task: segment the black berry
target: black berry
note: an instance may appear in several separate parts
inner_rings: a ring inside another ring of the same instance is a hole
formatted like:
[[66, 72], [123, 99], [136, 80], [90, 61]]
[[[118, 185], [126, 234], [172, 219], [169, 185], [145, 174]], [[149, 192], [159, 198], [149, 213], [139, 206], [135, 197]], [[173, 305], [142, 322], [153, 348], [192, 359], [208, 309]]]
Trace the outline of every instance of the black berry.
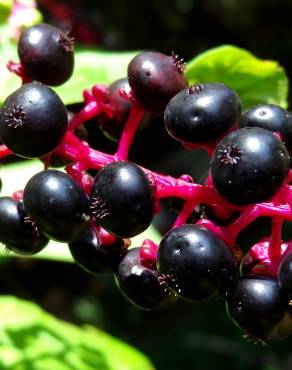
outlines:
[[89, 218], [89, 200], [83, 191], [72, 178], [65, 173], [55, 170], [48, 170], [37, 173], [29, 180], [25, 187], [23, 196], [24, 208], [42, 228], [43, 233], [51, 238], [64, 242], [70, 242], [80, 238], [88, 224]]
[[280, 323], [284, 316], [288, 302], [287, 296], [281, 293], [278, 283], [274, 278], [268, 276], [246, 275], [238, 280], [233, 287], [228, 290], [227, 295], [227, 310], [230, 317], [236, 325], [243, 329], [250, 336], [264, 340], [268, 339], [271, 335], [277, 324]]
[[228, 246], [216, 235], [212, 232], [196, 225], [188, 224], [171, 230], [165, 235], [160, 244], [158, 249], [157, 262], [158, 270], [164, 282], [181, 297], [188, 300], [209, 300], [217, 298], [225, 293], [227, 287], [234, 279], [237, 267], [237, 263]]
[[159, 280], [159, 275], [157, 271], [148, 268], [141, 265], [140, 256], [139, 257], [140, 250], [138, 247], [133, 249], [129, 250], [120, 263], [115, 277], [118, 287], [126, 299], [139, 308], [146, 310], [153, 310], [165, 308], [174, 303], [176, 299], [175, 295], [166, 287], [164, 283]]
[[260, 127], [273, 132], [280, 132], [282, 140], [287, 148], [291, 156], [292, 150], [292, 116], [290, 112], [284, 109], [279, 106], [271, 104], [262, 104], [252, 107], [243, 113], [239, 123], [240, 123], [240, 127]]
[[39, 24], [28, 28], [22, 33], [18, 42], [18, 52], [19, 58], [26, 74], [33, 79], [48, 85], [56, 86], [62, 84], [68, 80], [73, 73], [74, 63], [74, 56], [73, 51], [74, 43], [68, 32], [60, 30], [48, 24]]
[[43, 235], [42, 235], [38, 226], [28, 215], [23, 208], [23, 204], [9, 197], [0, 197], [0, 242], [6, 245], [7, 248], [19, 254], [26, 255], [31, 255], [39, 252], [47, 245], [48, 239]]
[[129, 238], [139, 234], [147, 228], [151, 223], [154, 211], [154, 200], [153, 187], [145, 173], [136, 165], [128, 161], [112, 162], [100, 170], [95, 177], [91, 195], [91, 205], [92, 213], [98, 225], [100, 225], [110, 232], [118, 237], [125, 238]]
[[283, 143], [279, 140], [270, 132], [261, 128], [254, 127], [252, 128], [243, 128], [233, 132], [226, 136], [219, 142], [211, 160], [211, 173], [214, 186], [219, 193], [231, 203], [241, 205], [249, 204], [266, 201], [276, 193], [283, 183], [288, 173], [290, 158], [286, 148]]
[[7, 97], [2, 107], [0, 117], [0, 136], [6, 146], [19, 156], [30, 158], [39, 157], [47, 154], [56, 149], [61, 142], [66, 132], [67, 128], [68, 120], [66, 108], [60, 98], [53, 90], [46, 86], [38, 83], [32, 83], [24, 85]]
[[123, 239], [115, 238], [113, 242], [107, 245], [102, 242], [97, 230], [93, 227], [89, 226], [82, 235], [81, 238], [73, 242], [69, 243], [69, 249], [73, 258], [78, 265], [88, 272], [95, 273], [102, 273], [111, 272], [116, 269], [125, 251], [125, 243]]
[[204, 83], [182, 90], [172, 98], [166, 107], [164, 115], [164, 120], [166, 128], [169, 134], [177, 140], [190, 143], [206, 143], [211, 140], [218, 138], [234, 124], [236, 123], [240, 116], [241, 110], [241, 102], [239, 97], [235, 91], [221, 83]]
[[170, 99], [181, 90], [186, 87], [186, 81], [183, 74], [184, 66], [182, 62], [175, 55], [169, 56], [156, 52], [142, 52], [134, 57], [128, 65], [128, 79], [135, 98], [145, 109], [153, 113], [159, 114], [163, 112]]

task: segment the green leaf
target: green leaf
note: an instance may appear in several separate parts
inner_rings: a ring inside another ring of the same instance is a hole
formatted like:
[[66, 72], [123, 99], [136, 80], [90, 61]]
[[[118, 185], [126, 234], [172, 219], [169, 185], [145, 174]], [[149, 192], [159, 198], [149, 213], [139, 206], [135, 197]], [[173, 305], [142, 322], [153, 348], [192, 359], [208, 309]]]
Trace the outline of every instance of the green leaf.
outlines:
[[[39, 160], [22, 160], [22, 161], [2, 166], [0, 176], [3, 184], [1, 194], [1, 196], [11, 196], [13, 192], [24, 188], [28, 180], [35, 174], [43, 170], [43, 163]], [[67, 262], [74, 262], [67, 246], [67, 244], [58, 242], [51, 240], [44, 250], [32, 257], [36, 258]], [[137, 247], [141, 245], [144, 239], [150, 239], [156, 243], [160, 243], [161, 236], [152, 224], [148, 229], [136, 237], [132, 238], [132, 246]], [[5, 257], [17, 257], [18, 255], [12, 252], [7, 253], [4, 248], [0, 248], [0, 256]], [[63, 170], [60, 167], [59, 170]]]
[[0, 23], [5, 22], [6, 22], [9, 15], [11, 9], [13, 5], [13, 0], [0, 0]]
[[253, 105], [261, 103], [270, 103], [279, 105], [286, 108], [288, 104], [288, 79], [283, 68], [275, 61], [261, 60], [246, 50], [230, 45], [226, 45], [211, 49], [197, 56], [187, 64], [186, 76], [190, 84], [195, 84], [199, 82], [210, 82], [215, 81], [224, 83], [232, 88], [238, 93], [242, 100], [245, 109]]
[[33, 303], [10, 296], [1, 296], [0, 301], [0, 370], [127, 370], [153, 370], [153, 366], [147, 358], [135, 349], [124, 343], [93, 327], [79, 327], [58, 320], [44, 311]]
[[59, 87], [55, 88], [55, 90], [61, 97], [65, 104], [71, 104], [82, 101], [82, 90], [91, 88], [95, 84], [103, 84], [107, 85], [116, 80], [127, 76], [127, 68], [129, 61], [138, 53], [134, 52], [110, 52], [85, 49], [76, 49], [75, 56], [75, 66], [73, 75], [65, 84]]

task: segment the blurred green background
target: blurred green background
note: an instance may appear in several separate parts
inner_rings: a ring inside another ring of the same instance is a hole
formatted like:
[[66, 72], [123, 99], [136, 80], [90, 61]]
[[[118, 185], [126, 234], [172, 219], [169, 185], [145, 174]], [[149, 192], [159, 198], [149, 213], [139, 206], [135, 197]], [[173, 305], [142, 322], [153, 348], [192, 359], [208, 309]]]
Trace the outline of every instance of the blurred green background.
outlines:
[[[116, 288], [112, 276], [95, 277], [87, 274], [73, 264], [14, 258], [4, 261], [0, 266], [0, 288], [2, 294], [11, 294], [34, 301], [57, 317], [78, 324], [92, 324], [135, 346], [148, 356], [157, 370], [254, 370], [292, 370], [292, 337], [280, 342], [274, 342], [265, 347], [246, 342], [239, 331], [228, 319], [223, 302], [208, 304], [194, 304], [181, 301], [169, 311], [149, 313], [137, 310], [126, 302]], [[169, 54], [173, 50], [187, 60], [206, 49], [223, 44], [232, 44], [245, 48], [261, 58], [277, 60], [286, 70], [289, 78], [292, 74], [292, 1], [269, 0], [203, 0], [199, 1], [185, 0], [158, 0], [137, 1], [106, 0], [60, 1], [44, 0], [38, 3], [47, 21], [56, 25], [70, 27], [79, 42], [108, 50], [127, 50], [155, 49]], [[208, 169], [208, 159], [200, 152], [195, 154], [183, 150], [180, 146], [167, 136], [162, 126], [156, 121], [140, 133], [131, 153], [132, 159], [151, 168], [178, 175], [189, 171], [197, 180]], [[163, 211], [155, 224], [163, 231], [171, 221]], [[195, 170], [193, 164], [199, 162]]]

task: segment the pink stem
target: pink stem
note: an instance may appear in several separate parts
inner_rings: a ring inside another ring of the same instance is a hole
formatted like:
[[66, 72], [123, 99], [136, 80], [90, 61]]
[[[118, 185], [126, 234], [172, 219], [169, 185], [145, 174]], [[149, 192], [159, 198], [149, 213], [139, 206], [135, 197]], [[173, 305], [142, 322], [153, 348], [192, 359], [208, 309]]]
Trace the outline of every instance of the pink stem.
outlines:
[[68, 127], [68, 131], [73, 131], [83, 124], [87, 121], [98, 115], [100, 111], [100, 105], [98, 102], [94, 101], [90, 101], [80, 112], [76, 113], [69, 123]]
[[117, 151], [115, 156], [117, 160], [125, 160], [129, 157], [128, 156], [129, 149], [132, 143], [134, 136], [143, 117], [144, 113], [144, 109], [143, 109], [138, 105], [134, 103], [133, 103], [128, 119], [124, 127]]
[[272, 219], [272, 232], [268, 251], [269, 257], [272, 263], [276, 263], [280, 260], [282, 252], [281, 253], [281, 248], [282, 240], [281, 235], [283, 220], [276, 219]]
[[29, 83], [33, 81], [33, 79], [26, 75], [24, 71], [23, 67], [21, 63], [14, 62], [12, 61], [8, 61], [7, 65], [7, 69], [12, 73], [16, 74], [17, 76], [21, 78], [22, 82], [22, 84]]
[[1, 159], [9, 155], [13, 155], [14, 154], [10, 149], [9, 150], [5, 144], [1, 144], [3, 145], [0, 145], [0, 159]]

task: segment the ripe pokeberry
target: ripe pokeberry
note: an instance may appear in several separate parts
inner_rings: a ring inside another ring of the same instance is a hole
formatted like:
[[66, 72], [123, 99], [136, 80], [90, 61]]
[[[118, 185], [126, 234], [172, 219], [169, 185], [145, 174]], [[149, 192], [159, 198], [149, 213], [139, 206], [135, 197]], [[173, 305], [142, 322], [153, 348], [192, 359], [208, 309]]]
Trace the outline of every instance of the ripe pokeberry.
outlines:
[[7, 97], [2, 107], [0, 115], [0, 136], [6, 146], [16, 154], [23, 157], [30, 158], [40, 157], [49, 153], [55, 149], [61, 142], [66, 132], [68, 123], [67, 111], [63, 103], [59, 97], [53, 90], [46, 86], [39, 83], [30, 83], [24, 85]]
[[81, 236], [79, 240], [69, 243], [69, 249], [73, 258], [78, 265], [88, 272], [95, 273], [102, 273], [111, 272], [116, 269], [125, 251], [125, 244], [124, 239], [116, 238], [108, 245], [102, 242], [98, 232], [93, 226], [89, 226]]
[[279, 106], [272, 104], [261, 104], [254, 106], [244, 112], [241, 117], [239, 123], [241, 128], [246, 127], [260, 127], [267, 130], [275, 132], [281, 132], [291, 119], [288, 110], [284, 109]]
[[227, 292], [227, 311], [232, 321], [239, 327], [245, 331], [248, 335], [258, 339], [265, 340], [274, 336], [274, 331], [285, 316], [288, 304], [288, 299], [286, 295], [282, 294], [276, 279], [268, 276], [254, 275], [245, 275], [236, 282]]
[[233, 132], [223, 138], [219, 143], [212, 157], [210, 166], [213, 183], [218, 192], [231, 203], [241, 205], [250, 204], [265, 201], [272, 197], [279, 189], [283, 183], [287, 175], [289, 168], [290, 158], [286, 148], [283, 143], [279, 140], [270, 132], [261, 128], [253, 127], [246, 127]]
[[184, 76], [184, 63], [174, 55], [168, 56], [161, 53], [149, 51], [145, 51], [140, 53], [131, 60], [128, 66], [128, 80], [133, 93], [134, 98], [143, 106], [143, 108], [153, 113], [162, 114], [167, 104], [172, 97], [187, 86], [187, 83]]
[[190, 143], [206, 143], [211, 140], [216, 139], [229, 129], [232, 125], [236, 123], [240, 116], [241, 110], [241, 100], [235, 91], [221, 83], [202, 83], [185, 89], [181, 91], [172, 98], [166, 107], [164, 115], [164, 120], [167, 131], [174, 138], [180, 141]]
[[39, 227], [36, 224], [23, 209], [23, 204], [9, 197], [0, 197], [0, 242], [4, 244], [10, 250], [23, 255], [31, 255], [39, 252], [48, 244], [48, 238], [41, 234]]
[[236, 275], [237, 263], [235, 258], [224, 241], [212, 232], [199, 226], [191, 224], [184, 225], [170, 230], [164, 237], [159, 245], [157, 259], [157, 267], [162, 279], [172, 289], [182, 298], [193, 301], [199, 300], [204, 301], [214, 299], [224, 294], [228, 285], [232, 282]]
[[279, 106], [272, 104], [260, 104], [250, 108], [242, 114], [239, 124], [240, 124], [240, 127], [260, 127], [267, 130], [280, 133], [282, 140], [287, 148], [290, 154], [292, 153], [292, 117], [291, 112]]
[[145, 173], [136, 165], [128, 161], [121, 161], [111, 163], [100, 170], [95, 177], [91, 195], [91, 210], [97, 224], [101, 226], [111, 233], [121, 238], [129, 238], [139, 234], [145, 230], [150, 224], [152, 220], [154, 211], [154, 196], [153, 187]]
[[74, 63], [74, 52], [73, 54], [74, 43], [73, 38], [69, 36], [68, 32], [60, 30], [48, 24], [39, 24], [28, 28], [22, 33], [18, 42], [18, 55], [26, 75], [37, 81], [41, 82], [47, 85], [57, 86], [62, 84], [68, 80], [73, 73]]
[[29, 180], [25, 187], [23, 195], [24, 208], [41, 227], [44, 234], [53, 239], [63, 242], [70, 242], [79, 239], [87, 226], [89, 221], [89, 200], [83, 191], [71, 177], [65, 173], [57, 170], [46, 170], [38, 173]]
[[148, 268], [142, 265], [141, 266], [140, 253], [140, 248], [134, 248], [130, 250], [129, 249], [119, 265], [115, 278], [118, 288], [127, 300], [137, 307], [146, 310], [154, 310], [166, 308], [175, 302], [177, 298], [159, 279], [159, 275], [157, 270]]

